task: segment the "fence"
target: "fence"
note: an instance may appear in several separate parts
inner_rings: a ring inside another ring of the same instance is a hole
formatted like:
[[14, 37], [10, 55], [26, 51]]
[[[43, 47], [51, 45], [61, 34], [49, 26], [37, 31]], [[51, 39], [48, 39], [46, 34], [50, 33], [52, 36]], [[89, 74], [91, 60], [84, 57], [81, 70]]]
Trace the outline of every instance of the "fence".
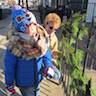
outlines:
[[[87, 75], [90, 79], [86, 85], [86, 95], [84, 95], [85, 96], [91, 96], [90, 87], [91, 89], [91, 84], [93, 81], [95, 87], [96, 78], [94, 77], [96, 72], [96, 28], [94, 28], [93, 24], [91, 24], [88, 36], [88, 38], [87, 38], [80, 43], [79, 41], [79, 45], [78, 47], [83, 50], [84, 54], [85, 52], [84, 60], [82, 68], [82, 75]], [[69, 76], [70, 66], [69, 67], [67, 63], [66, 65], [66, 61], [64, 57], [62, 60], [62, 66], [61, 66], [63, 77], [63, 83], [62, 81], [65, 93], [65, 95], [63, 96], [83, 96], [83, 95], [78, 95], [74, 94], [76, 93], [74, 90], [73, 95], [69, 88], [70, 87], [70, 83], [71, 77]], [[77, 84], [81, 84], [80, 82]]]

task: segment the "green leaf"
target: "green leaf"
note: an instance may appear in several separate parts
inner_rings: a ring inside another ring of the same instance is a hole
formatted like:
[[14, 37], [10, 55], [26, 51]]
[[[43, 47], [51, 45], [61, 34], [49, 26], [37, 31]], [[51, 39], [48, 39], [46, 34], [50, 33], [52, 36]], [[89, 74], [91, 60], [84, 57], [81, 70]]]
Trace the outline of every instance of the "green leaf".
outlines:
[[85, 27], [81, 29], [80, 32], [78, 39], [82, 40], [86, 35], [87, 37], [88, 32], [88, 28], [86, 27]]
[[96, 87], [94, 87], [92, 86], [90, 90], [91, 92], [91, 96], [96, 96]]
[[[62, 25], [62, 28], [61, 28], [63, 32], [62, 31], [62, 36], [61, 40], [59, 44], [60, 44], [59, 49], [60, 49], [60, 53], [59, 57], [60, 55], [62, 59], [64, 57], [66, 60], [66, 64], [68, 64], [68, 72], [71, 78], [70, 85], [70, 90], [71, 90], [75, 91], [74, 90], [78, 93], [83, 92], [81, 93], [85, 92], [86, 88], [85, 90], [86, 85], [85, 85], [88, 81], [87, 82], [86, 76], [82, 76], [82, 72], [81, 68], [82, 62], [84, 58], [84, 52], [77, 47], [76, 52], [74, 52], [75, 48], [75, 46], [74, 46], [77, 40], [78, 41], [83, 40], [83, 39], [88, 33], [88, 28], [86, 26], [85, 21], [84, 23], [85, 15], [81, 15], [80, 13], [77, 13], [73, 15], [72, 18], [69, 19], [68, 22], [64, 22]], [[77, 34], [79, 30], [79, 34], [77, 39]]]

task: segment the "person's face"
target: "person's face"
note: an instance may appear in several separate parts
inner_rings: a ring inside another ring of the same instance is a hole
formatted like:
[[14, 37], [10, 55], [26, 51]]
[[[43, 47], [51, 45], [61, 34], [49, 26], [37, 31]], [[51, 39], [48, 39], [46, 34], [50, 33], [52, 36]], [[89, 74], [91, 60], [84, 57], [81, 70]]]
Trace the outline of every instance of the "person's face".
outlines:
[[47, 22], [45, 26], [45, 28], [47, 32], [49, 35], [54, 32], [55, 32], [54, 25], [53, 27], [53, 22]]
[[33, 36], [37, 31], [37, 27], [36, 24], [33, 23], [27, 26], [25, 31], [29, 36]]
[[27, 26], [26, 31], [25, 30], [26, 34], [29, 34], [27, 35], [32, 36], [35, 41], [37, 42], [40, 37], [40, 35], [37, 31], [37, 25], [33, 23], [31, 25]]

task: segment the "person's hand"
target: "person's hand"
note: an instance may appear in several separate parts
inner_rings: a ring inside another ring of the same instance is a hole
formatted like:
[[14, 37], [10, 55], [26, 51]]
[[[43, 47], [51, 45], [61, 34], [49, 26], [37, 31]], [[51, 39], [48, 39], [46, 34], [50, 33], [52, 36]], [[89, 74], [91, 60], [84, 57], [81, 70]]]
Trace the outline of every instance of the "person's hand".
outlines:
[[54, 59], [58, 59], [58, 52], [57, 51], [53, 51], [52, 54], [52, 58]]
[[47, 73], [47, 77], [51, 79], [52, 78], [53, 78], [55, 73], [53, 68], [51, 67], [49, 67]]
[[44, 68], [43, 71], [43, 75], [44, 77], [53, 78], [54, 76], [54, 69], [51, 67], [47, 68]]
[[5, 88], [7, 88], [7, 92], [8, 96], [10, 96], [16, 93], [16, 90], [15, 90], [13, 85], [8, 86]]
[[45, 77], [47, 77], [47, 74], [48, 68], [44, 68], [42, 72], [42, 75]]

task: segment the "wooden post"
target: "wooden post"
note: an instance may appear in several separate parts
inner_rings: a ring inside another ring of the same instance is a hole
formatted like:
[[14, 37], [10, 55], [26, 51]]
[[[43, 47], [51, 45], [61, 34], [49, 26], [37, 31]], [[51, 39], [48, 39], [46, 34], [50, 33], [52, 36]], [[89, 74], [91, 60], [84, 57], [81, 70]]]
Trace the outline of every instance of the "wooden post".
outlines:
[[22, 7], [24, 7], [24, 1], [22, 0]]
[[18, 5], [20, 5], [20, 1], [22, 0], [19, 0], [18, 3]]
[[[87, 51], [85, 54], [83, 67], [82, 74], [82, 76], [84, 76], [86, 65], [87, 60], [88, 56], [88, 55]], [[89, 48], [91, 36], [90, 33], [91, 30], [89, 30], [89, 34], [87, 44], [87, 48]]]
[[[94, 40], [92, 40], [94, 45], [93, 47], [94, 48], [90, 50], [93, 50], [92, 53], [95, 53], [96, 48], [96, 44], [95, 41], [96, 43], [95, 39], [96, 41], [95, 37], [91, 38]], [[94, 67], [95, 67], [96, 70], [96, 60], [94, 59], [92, 59], [92, 62], [90, 67], [92, 67], [89, 69], [94, 69]], [[94, 65], [95, 65], [95, 66], [94, 66]]]
[[26, 7], [28, 10], [28, 0], [26, 0]]
[[88, 82], [88, 84], [86, 84], [86, 92], [85, 96], [91, 96], [90, 87], [91, 89], [91, 78]]
[[59, 4], [59, 1], [57, 0], [57, 10], [59, 6], [58, 2]]

